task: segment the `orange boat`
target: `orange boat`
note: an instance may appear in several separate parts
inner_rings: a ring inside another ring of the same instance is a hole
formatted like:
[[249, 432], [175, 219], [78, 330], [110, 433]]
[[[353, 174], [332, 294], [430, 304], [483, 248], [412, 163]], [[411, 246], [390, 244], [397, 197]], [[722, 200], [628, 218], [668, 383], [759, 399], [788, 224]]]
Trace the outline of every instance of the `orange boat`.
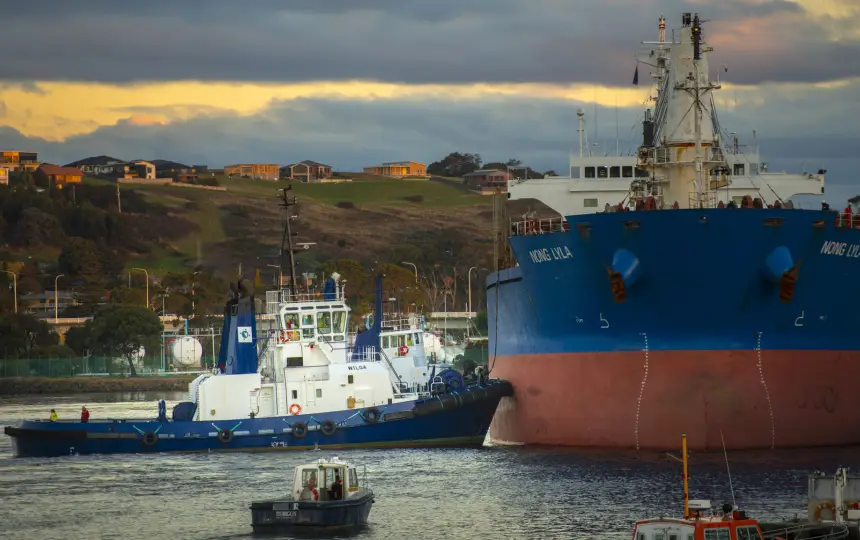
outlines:
[[712, 511], [711, 502], [707, 500], [689, 500], [688, 489], [687, 458], [687, 442], [686, 435], [682, 435], [682, 450], [684, 493], [684, 515], [680, 518], [659, 518], [636, 521], [632, 540], [763, 540], [764, 536], [758, 521], [747, 517], [745, 513], [726, 503], [722, 508], [722, 512]]

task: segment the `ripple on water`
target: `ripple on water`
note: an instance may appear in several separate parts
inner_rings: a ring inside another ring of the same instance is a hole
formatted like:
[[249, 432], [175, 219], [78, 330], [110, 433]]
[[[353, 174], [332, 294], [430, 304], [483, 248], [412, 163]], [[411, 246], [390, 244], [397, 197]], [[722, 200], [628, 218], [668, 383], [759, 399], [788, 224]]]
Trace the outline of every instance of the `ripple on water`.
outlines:
[[[461, 449], [352, 451], [339, 452], [342, 458], [366, 465], [369, 484], [378, 493], [368, 526], [350, 538], [380, 540], [412, 538], [450, 540], [480, 538], [600, 539], [629, 538], [633, 520], [681, 511], [681, 466], [663, 454], [499, 447], [468, 450]], [[79, 456], [50, 459], [12, 459], [10, 441], [4, 436], [0, 438], [0, 537], [36, 540], [82, 538], [115, 538], [125, 540], [164, 538], [194, 540], [251, 537], [249, 501], [287, 494], [294, 465], [328, 455], [322, 452], [295, 453]], [[780, 519], [806, 512], [806, 475], [815, 468], [828, 471], [858, 461], [854, 448], [838, 451], [730, 453], [735, 496], [739, 504], [759, 518]], [[6, 397], [0, 403], [0, 417], [8, 422], [27, 416], [41, 416], [55, 406], [61, 416], [75, 416], [85, 403], [96, 417], [153, 417], [156, 402], [114, 403], [76, 396], [65, 398], [14, 400]], [[722, 502], [731, 500], [723, 455], [693, 455], [691, 459], [691, 496]]]

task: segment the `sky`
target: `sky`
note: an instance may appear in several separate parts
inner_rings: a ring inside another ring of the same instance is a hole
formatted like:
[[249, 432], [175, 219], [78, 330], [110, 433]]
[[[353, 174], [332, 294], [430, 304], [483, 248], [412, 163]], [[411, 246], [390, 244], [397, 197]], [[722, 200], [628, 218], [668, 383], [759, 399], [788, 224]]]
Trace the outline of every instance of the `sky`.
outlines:
[[[290, 163], [310, 158], [346, 172], [383, 161], [412, 160], [429, 164], [454, 151], [479, 153], [486, 162], [517, 158], [536, 169], [566, 171], [568, 153], [577, 143], [576, 109], [584, 108], [590, 134], [606, 152], [633, 150], [638, 143], [649, 87], [631, 85], [641, 41], [657, 40], [657, 18], [664, 13], [670, 29], [679, 27], [682, 11], [700, 12], [711, 53], [711, 77], [722, 82], [717, 101], [722, 126], [750, 144], [753, 130], [771, 170], [829, 170], [828, 183], [840, 196], [858, 193], [860, 133], [860, 4], [857, 0], [457, 0], [260, 0], [242, 3], [213, 0], [118, 2], [114, 0], [30, 0], [4, 12], [0, 62], [0, 148], [40, 151], [43, 160], [62, 164], [102, 153], [122, 159], [166, 159], [215, 167], [238, 162]], [[639, 81], [649, 79], [643, 65]]]

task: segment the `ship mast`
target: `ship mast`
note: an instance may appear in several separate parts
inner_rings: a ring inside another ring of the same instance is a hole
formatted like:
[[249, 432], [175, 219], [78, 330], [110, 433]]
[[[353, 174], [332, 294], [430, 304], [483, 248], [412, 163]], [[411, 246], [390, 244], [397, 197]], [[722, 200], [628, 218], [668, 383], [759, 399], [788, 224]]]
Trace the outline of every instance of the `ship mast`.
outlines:
[[[287, 193], [293, 189], [290, 184], [288, 187], [280, 190], [282, 198], [280, 205], [285, 211], [285, 222], [282, 239], [280, 254], [280, 275], [283, 275], [284, 259], [285, 253], [288, 254], [290, 269], [290, 290], [293, 295], [297, 295], [297, 285], [295, 265], [295, 248], [293, 244], [293, 237], [299, 234], [291, 230], [291, 221], [295, 216], [291, 215], [289, 208], [297, 204], [297, 199], [294, 195], [291, 200]], [[278, 285], [283, 287], [283, 284]]]
[[694, 116], [695, 142], [695, 176], [694, 182], [696, 187], [698, 207], [703, 209], [703, 193], [704, 189], [703, 180], [703, 162], [701, 154], [702, 142], [701, 126], [702, 106], [700, 98], [700, 86], [699, 63], [701, 59], [701, 30], [699, 17], [697, 13], [693, 20], [692, 36], [693, 44], [693, 63], [695, 80], [694, 91], [694, 102], [695, 112]]

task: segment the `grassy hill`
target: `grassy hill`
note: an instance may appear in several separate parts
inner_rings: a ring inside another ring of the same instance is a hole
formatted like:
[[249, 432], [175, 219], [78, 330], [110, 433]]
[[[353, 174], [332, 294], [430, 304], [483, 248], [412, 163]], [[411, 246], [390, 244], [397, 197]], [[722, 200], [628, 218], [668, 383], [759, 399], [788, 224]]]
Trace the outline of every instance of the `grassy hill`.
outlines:
[[[299, 271], [310, 271], [326, 260], [351, 258], [370, 266], [376, 263], [398, 263], [404, 259], [422, 266], [435, 264], [464, 266], [487, 265], [491, 254], [492, 213], [491, 200], [452, 183], [423, 179], [396, 179], [344, 174], [355, 179], [351, 182], [324, 184], [293, 183], [292, 193], [298, 198], [296, 229], [298, 242], [317, 242], [313, 249], [298, 253]], [[225, 192], [174, 186], [122, 184], [121, 193], [133, 191], [177, 216], [193, 221], [198, 230], [154, 251], [144, 258], [132, 259], [128, 264], [160, 273], [200, 264], [218, 269], [223, 275], [232, 275], [240, 262], [248, 275], [248, 269], [260, 268], [264, 280], [270, 280], [275, 270], [265, 265], [277, 263], [284, 214], [279, 205], [277, 189], [289, 186], [289, 182], [264, 181], [217, 176]], [[87, 183], [100, 184], [101, 180], [87, 179]]]

